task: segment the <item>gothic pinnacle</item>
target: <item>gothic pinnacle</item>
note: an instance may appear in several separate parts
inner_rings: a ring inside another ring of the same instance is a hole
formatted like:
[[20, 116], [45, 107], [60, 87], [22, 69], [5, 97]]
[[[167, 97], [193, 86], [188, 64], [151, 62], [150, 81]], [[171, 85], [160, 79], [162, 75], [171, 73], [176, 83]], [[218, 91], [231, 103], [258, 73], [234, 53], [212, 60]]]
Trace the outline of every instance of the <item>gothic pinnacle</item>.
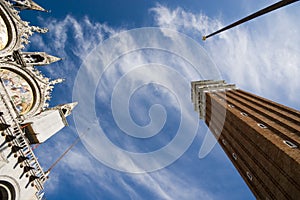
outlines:
[[21, 10], [35, 10], [45, 12], [50, 12], [48, 11], [36, 3], [31, 0], [13, 0], [15, 3], [15, 7], [20, 9]]
[[21, 55], [24, 61], [29, 65], [40, 66], [44, 65], [48, 65], [55, 62], [62, 60], [61, 58], [50, 55], [44, 52], [22, 52]]

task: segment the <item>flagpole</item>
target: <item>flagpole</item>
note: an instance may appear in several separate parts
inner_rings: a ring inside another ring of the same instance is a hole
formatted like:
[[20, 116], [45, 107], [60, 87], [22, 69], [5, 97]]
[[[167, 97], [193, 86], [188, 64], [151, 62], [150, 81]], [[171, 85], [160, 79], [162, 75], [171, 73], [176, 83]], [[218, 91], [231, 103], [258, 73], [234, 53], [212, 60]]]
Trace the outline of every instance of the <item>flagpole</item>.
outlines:
[[205, 36], [203, 36], [202, 40], [205, 40], [210, 37], [217, 34], [234, 27], [243, 23], [251, 20], [260, 16], [268, 13], [275, 10], [288, 5], [296, 2], [300, 0], [282, 0], [265, 8], [258, 11], [246, 17], [231, 24], [217, 31]]
[[47, 171], [45, 171], [45, 175], [46, 174], [48, 175], [51, 171], [58, 163], [74, 146], [80, 141], [81, 137], [87, 133], [89, 129], [88, 127], [88, 130], [80, 136], [81, 135], [78, 135], [76, 140], [72, 143], [60, 157], [51, 165]]

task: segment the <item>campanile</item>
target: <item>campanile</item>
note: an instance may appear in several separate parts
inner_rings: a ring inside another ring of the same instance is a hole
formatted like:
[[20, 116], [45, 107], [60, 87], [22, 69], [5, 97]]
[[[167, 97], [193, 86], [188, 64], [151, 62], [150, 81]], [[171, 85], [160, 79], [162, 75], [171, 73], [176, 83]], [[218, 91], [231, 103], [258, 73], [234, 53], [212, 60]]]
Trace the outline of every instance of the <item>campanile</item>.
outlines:
[[215, 81], [205, 80], [203, 81], [196, 81], [191, 83], [192, 91], [191, 97], [194, 104], [194, 109], [199, 113], [199, 117], [204, 120], [207, 125], [218, 141], [222, 148], [229, 158], [257, 199], [299, 199], [300, 195], [300, 152], [299, 148], [300, 140], [300, 112], [288, 107], [239, 89], [233, 84], [228, 84], [224, 81]]

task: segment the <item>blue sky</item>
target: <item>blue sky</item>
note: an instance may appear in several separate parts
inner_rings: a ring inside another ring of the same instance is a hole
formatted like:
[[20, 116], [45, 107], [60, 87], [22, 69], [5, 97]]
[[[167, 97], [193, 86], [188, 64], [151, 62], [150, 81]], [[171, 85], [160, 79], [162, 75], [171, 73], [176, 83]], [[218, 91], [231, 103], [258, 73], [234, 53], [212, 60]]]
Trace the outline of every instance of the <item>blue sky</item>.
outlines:
[[[257, 94], [299, 110], [300, 86], [299, 82], [300, 44], [298, 20], [300, 16], [298, 3], [262, 17], [208, 40], [204, 44], [201, 40], [202, 35], [213, 31], [276, 1], [238, 1], [234, 0], [222, 1], [168, 0], [162, 1], [130, 0], [132, 1], [113, 0], [109, 1], [93, 0], [66, 2], [54, 0], [36, 2], [53, 12], [47, 13], [23, 11], [22, 16], [32, 24], [48, 27], [50, 31], [45, 35], [33, 35], [28, 51], [44, 51], [65, 59], [60, 62], [39, 69], [53, 79], [60, 77], [67, 78], [64, 83], [56, 86], [50, 105], [58, 104], [78, 100], [79, 104], [69, 119], [70, 126], [65, 128], [36, 150], [40, 161], [46, 170], [77, 137], [78, 131], [87, 132], [80, 143], [54, 168], [45, 187], [45, 198], [50, 199], [193, 199], [255, 199], [218, 144], [203, 158], [198, 158], [199, 150], [208, 131], [203, 122], [198, 121], [197, 114], [193, 112], [189, 94], [189, 81], [204, 78], [218, 77], [235, 84], [240, 88]], [[105, 136], [120, 149], [136, 153], [148, 153], [161, 149], [172, 141], [179, 132], [182, 123], [187, 136], [187, 147], [175, 146], [174, 152], [182, 148], [184, 152], [179, 152], [172, 163], [147, 173], [129, 173], [116, 170], [118, 166], [124, 171], [130, 171], [153, 166], [146, 162], [140, 163], [131, 157], [127, 158], [124, 152], [117, 154], [98, 140]], [[131, 29], [153, 27], [167, 28], [163, 33], [178, 40], [161, 40], [166, 36], [154, 33], [146, 38], [151, 29], [134, 32], [123, 32]], [[143, 35], [148, 45], [162, 48], [137, 50], [145, 41], [137, 39]], [[194, 60], [199, 63], [204, 62], [205, 66], [197, 72], [189, 61]], [[192, 45], [177, 47], [183, 38]], [[110, 64], [106, 69], [103, 63], [110, 56], [116, 60], [108, 60]], [[117, 43], [111, 37], [119, 39], [126, 37], [128, 40]], [[152, 137], [140, 138], [138, 134], [153, 134]], [[89, 113], [83, 112], [90, 109], [95, 109]], [[114, 100], [113, 91], [118, 95]], [[208, 68], [212, 74], [206, 74]], [[94, 54], [101, 51], [101, 56]], [[90, 91], [95, 96], [89, 97]], [[202, 51], [197, 45], [203, 46]], [[134, 87], [133, 93], [128, 92]], [[115, 162], [113, 167], [110, 159]], [[184, 82], [180, 84], [181, 77]]]

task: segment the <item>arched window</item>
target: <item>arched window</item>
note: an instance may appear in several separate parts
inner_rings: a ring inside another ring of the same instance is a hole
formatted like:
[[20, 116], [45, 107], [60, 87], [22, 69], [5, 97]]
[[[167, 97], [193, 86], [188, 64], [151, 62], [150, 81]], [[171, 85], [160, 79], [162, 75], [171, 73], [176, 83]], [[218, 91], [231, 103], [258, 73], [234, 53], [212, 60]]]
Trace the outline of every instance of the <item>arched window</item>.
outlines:
[[16, 197], [15, 190], [12, 184], [6, 181], [1, 180], [0, 183], [0, 199], [3, 200], [15, 200], [15, 195]]

